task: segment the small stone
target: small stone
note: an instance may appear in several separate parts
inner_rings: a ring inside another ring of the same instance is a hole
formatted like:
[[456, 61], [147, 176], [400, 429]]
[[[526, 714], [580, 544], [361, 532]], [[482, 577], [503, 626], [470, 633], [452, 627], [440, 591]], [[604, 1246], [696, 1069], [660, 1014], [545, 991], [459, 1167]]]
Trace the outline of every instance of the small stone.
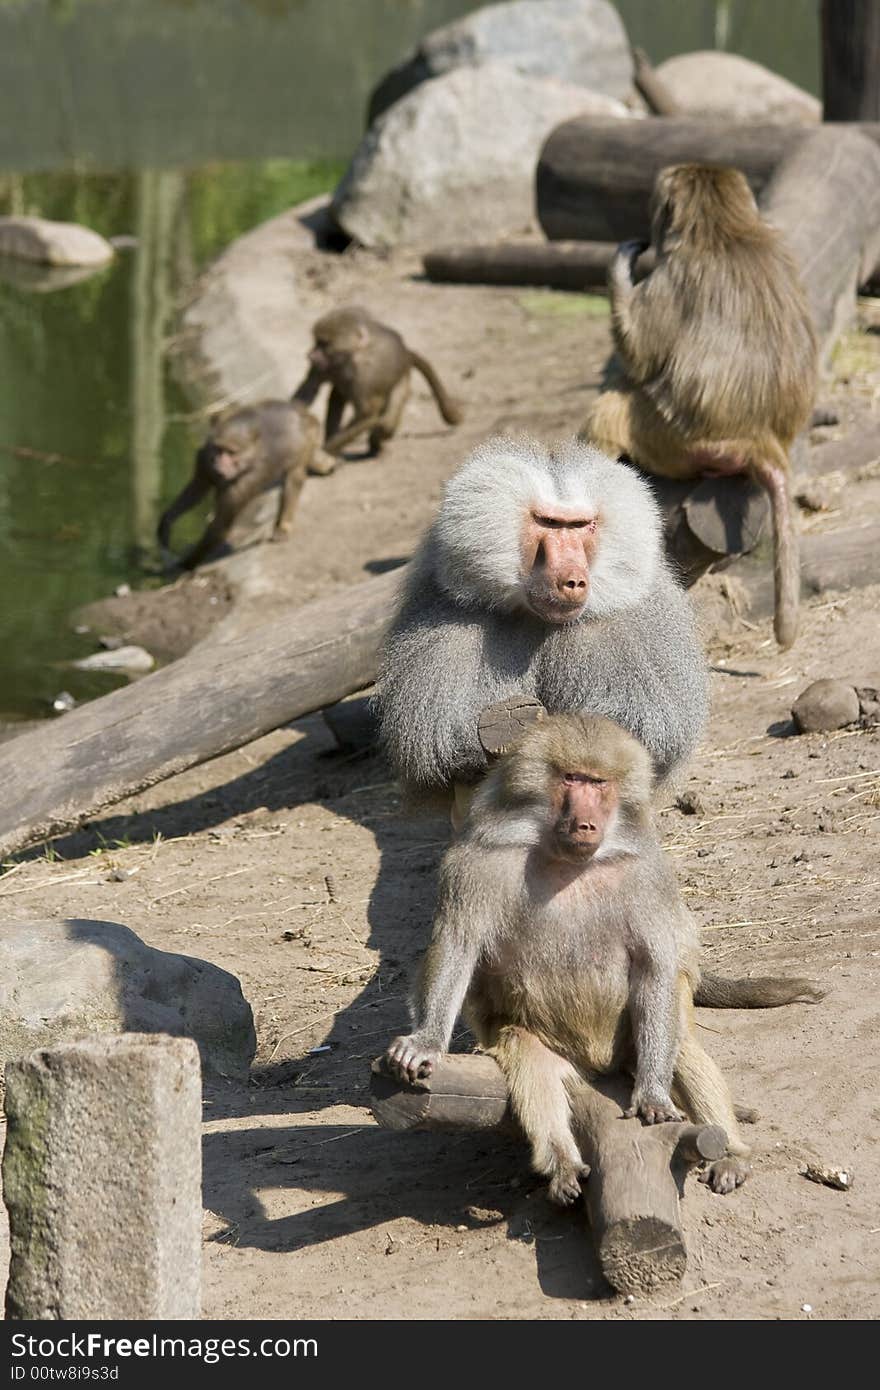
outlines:
[[71, 663], [74, 668], [85, 671], [100, 671], [144, 673], [155, 667], [155, 658], [141, 646], [129, 644], [97, 652], [87, 657], [76, 660]]
[[835, 730], [857, 721], [860, 713], [859, 699], [853, 686], [836, 679], [825, 678], [814, 682], [801, 693], [791, 708], [792, 717], [800, 732], [805, 733]]
[[801, 1306], [801, 1311], [805, 1313], [811, 1313], [813, 1310], [812, 1305], [806, 1303]]
[[677, 797], [675, 804], [677, 809], [684, 815], [696, 815], [701, 816], [705, 815], [705, 805], [697, 792], [690, 790], [686, 790]]
[[797, 503], [803, 510], [813, 513], [831, 510], [840, 499], [843, 484], [833, 477], [811, 479], [805, 482], [794, 495]]
[[124, 583], [117, 586], [114, 590], [115, 596], [120, 598], [130, 596], [132, 591], [130, 585]]
[[811, 1181], [840, 1190], [848, 1190], [852, 1187], [853, 1179], [852, 1172], [846, 1168], [814, 1163], [809, 1163], [801, 1170], [803, 1175]]
[[76, 707], [76, 699], [67, 691], [62, 691], [52, 699], [52, 709], [57, 713], [69, 712]]

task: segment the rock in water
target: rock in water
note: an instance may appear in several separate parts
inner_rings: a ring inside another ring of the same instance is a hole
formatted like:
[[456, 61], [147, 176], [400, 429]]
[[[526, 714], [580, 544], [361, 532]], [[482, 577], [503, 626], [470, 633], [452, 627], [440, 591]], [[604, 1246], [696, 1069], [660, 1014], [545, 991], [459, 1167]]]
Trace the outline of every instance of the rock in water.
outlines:
[[858, 720], [860, 715], [859, 698], [853, 686], [836, 679], [820, 679], [807, 687], [796, 700], [791, 710], [792, 716], [800, 732], [825, 732], [835, 730]]
[[97, 233], [77, 224], [56, 222], [36, 217], [13, 216], [0, 218], [0, 255], [56, 266], [95, 266], [107, 263], [114, 258], [113, 246]]
[[427, 35], [410, 58], [390, 71], [379, 83], [369, 101], [368, 120], [370, 124], [393, 104], [423, 82], [463, 66], [474, 67], [496, 60], [505, 61], [520, 74], [556, 78], [624, 101], [632, 91], [633, 63], [627, 34], [615, 7], [607, 0], [513, 0], [483, 7]]
[[4, 922], [0, 928], [0, 1062], [90, 1034], [131, 1032], [162, 1033], [193, 1038], [199, 1046], [203, 1065], [217, 1074], [246, 1079], [257, 1044], [251, 1009], [235, 976], [208, 962], [148, 947], [132, 930], [118, 923], [83, 919]]
[[631, 116], [619, 101], [555, 79], [523, 76], [504, 63], [494, 62], [477, 67], [460, 67], [417, 88], [387, 111], [366, 134], [333, 197], [332, 215], [347, 234], [368, 247], [429, 244], [459, 240], [474, 241], [523, 232], [535, 224], [535, 170], [541, 145], [555, 126], [576, 115]]
[[71, 664], [74, 668], [85, 671], [98, 670], [140, 673], [150, 671], [155, 665], [155, 658], [141, 646], [129, 644], [98, 652], [84, 658], [74, 660]]

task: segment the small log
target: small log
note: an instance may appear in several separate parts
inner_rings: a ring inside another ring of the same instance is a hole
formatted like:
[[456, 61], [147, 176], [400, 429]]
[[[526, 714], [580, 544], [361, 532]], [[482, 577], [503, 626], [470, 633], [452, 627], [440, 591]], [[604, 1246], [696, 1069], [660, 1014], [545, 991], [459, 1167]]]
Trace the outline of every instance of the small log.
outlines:
[[478, 738], [483, 749], [490, 757], [500, 755], [525, 733], [532, 724], [543, 717], [545, 710], [542, 702], [528, 697], [514, 696], [485, 708], [480, 714], [478, 722]]
[[[586, 1206], [603, 1275], [617, 1292], [646, 1294], [681, 1279], [686, 1269], [686, 1249], [680, 1221], [679, 1190], [687, 1167], [697, 1162], [718, 1159], [727, 1151], [727, 1135], [718, 1127], [677, 1123], [648, 1127], [622, 1116], [631, 1089], [622, 1077], [607, 1077], [584, 1087], [575, 1106], [577, 1139], [590, 1172], [585, 1188]], [[383, 1128], [398, 1130], [498, 1129], [512, 1124], [504, 1075], [492, 1058], [477, 1054], [442, 1056], [431, 1077], [410, 1086], [396, 1081], [384, 1071], [381, 1058], [372, 1063], [371, 1088], [373, 1114]]]
[[[493, 245], [475, 245], [442, 247], [427, 253], [422, 260], [426, 275], [434, 282], [528, 286], [580, 291], [606, 287], [608, 268], [618, 244], [610, 242], [555, 242], [549, 243], [524, 243], [510, 242]], [[653, 265], [653, 252], [640, 256], [636, 266], [636, 278], [643, 278]]]

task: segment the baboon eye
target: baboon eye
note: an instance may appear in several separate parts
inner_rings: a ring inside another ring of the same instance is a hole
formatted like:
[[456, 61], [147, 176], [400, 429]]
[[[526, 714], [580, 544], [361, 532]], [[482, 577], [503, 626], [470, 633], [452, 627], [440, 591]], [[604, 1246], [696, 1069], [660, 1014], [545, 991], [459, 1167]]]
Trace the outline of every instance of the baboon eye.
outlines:
[[571, 785], [583, 783], [600, 786], [605, 786], [607, 780], [590, 774], [575, 772], [565, 772], [563, 775], [563, 782], [567, 785]]

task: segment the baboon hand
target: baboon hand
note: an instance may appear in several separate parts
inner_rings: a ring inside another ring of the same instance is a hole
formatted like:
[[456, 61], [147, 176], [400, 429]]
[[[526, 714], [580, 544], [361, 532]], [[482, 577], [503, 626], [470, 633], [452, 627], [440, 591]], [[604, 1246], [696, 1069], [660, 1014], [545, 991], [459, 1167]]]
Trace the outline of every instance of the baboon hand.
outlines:
[[387, 1069], [401, 1081], [413, 1083], [420, 1078], [427, 1078], [432, 1074], [434, 1066], [442, 1051], [441, 1046], [433, 1039], [428, 1038], [422, 1034], [416, 1034], [400, 1036], [394, 1039], [384, 1054], [384, 1062]]
[[631, 268], [632, 268], [640, 255], [649, 248], [650, 242], [639, 239], [630, 239], [619, 244], [617, 254], [627, 260]]
[[684, 1117], [674, 1105], [670, 1097], [662, 1092], [644, 1093], [639, 1088], [635, 1088], [632, 1095], [630, 1107], [624, 1112], [627, 1119], [638, 1116], [646, 1124], [650, 1125], [671, 1121], [681, 1121]]

